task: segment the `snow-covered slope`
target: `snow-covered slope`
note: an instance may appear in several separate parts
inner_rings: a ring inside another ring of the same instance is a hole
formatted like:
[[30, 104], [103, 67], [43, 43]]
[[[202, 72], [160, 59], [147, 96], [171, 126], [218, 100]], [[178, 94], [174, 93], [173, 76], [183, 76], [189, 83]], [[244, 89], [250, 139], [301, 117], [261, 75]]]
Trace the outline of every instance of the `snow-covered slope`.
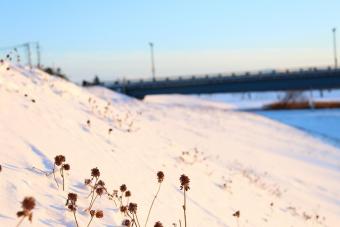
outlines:
[[[98, 167], [109, 191], [116, 189], [123, 183], [133, 192], [130, 201], [138, 203], [138, 215], [142, 226], [157, 188], [157, 170], [165, 171], [165, 179], [151, 214], [149, 227], [159, 220], [167, 227], [183, 218], [182, 207], [183, 195], [179, 188], [179, 176], [184, 173], [191, 178], [187, 207], [188, 227], [219, 226], [241, 227], [256, 226], [327, 226], [336, 227], [340, 221], [340, 150], [295, 129], [257, 115], [233, 110], [229, 106], [181, 96], [157, 96], [147, 98], [145, 102], [137, 101], [102, 88], [84, 89], [63, 80], [49, 76], [37, 70], [31, 70], [18, 66], [11, 66], [8, 72], [6, 63], [0, 66], [0, 149], [2, 170], [0, 174], [0, 226], [14, 226], [18, 221], [15, 214], [20, 208], [20, 202], [26, 196], [36, 197], [37, 204], [33, 212], [33, 225], [25, 220], [23, 226], [74, 226], [73, 215], [64, 207], [68, 192], [78, 193], [78, 219], [80, 226], [86, 226], [91, 216], [84, 211], [88, 206], [90, 189], [84, 186], [84, 179], [90, 177], [90, 169]], [[104, 219], [94, 219], [92, 226], [120, 226], [123, 216], [112, 201], [103, 196], [94, 203], [94, 208], [104, 210]], [[47, 177], [32, 167], [47, 171], [53, 169], [53, 158], [59, 154], [65, 155], [71, 168], [66, 177], [65, 191], [57, 187], [52, 176]], [[239, 219], [233, 216], [234, 211], [240, 211]]]

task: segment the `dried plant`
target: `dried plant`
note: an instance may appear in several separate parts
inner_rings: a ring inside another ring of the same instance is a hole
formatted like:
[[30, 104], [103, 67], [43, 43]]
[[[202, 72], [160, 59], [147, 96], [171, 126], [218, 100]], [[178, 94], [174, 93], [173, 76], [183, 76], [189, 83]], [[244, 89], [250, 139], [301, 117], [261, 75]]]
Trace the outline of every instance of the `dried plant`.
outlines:
[[69, 193], [68, 196], [65, 206], [67, 206], [69, 211], [71, 211], [73, 214], [75, 221], [77, 227], [79, 226], [78, 223], [76, 216], [77, 207], [76, 203], [77, 199], [77, 194], [73, 193]]
[[183, 174], [180, 177], [180, 185], [181, 183], [180, 189], [183, 190], [184, 200], [183, 206], [184, 218], [185, 227], [187, 227], [186, 209], [186, 190], [187, 192], [190, 188], [189, 185], [190, 181], [189, 177]]
[[163, 227], [163, 224], [161, 222], [157, 221], [154, 225], [154, 227]]
[[66, 173], [63, 171], [69, 171], [70, 169], [70, 165], [65, 163], [66, 159], [65, 156], [61, 155], [57, 155], [54, 159], [54, 165], [52, 170], [50, 171], [44, 171], [38, 168], [34, 167], [32, 168], [39, 171], [47, 176], [53, 175], [54, 180], [58, 188], [59, 188], [59, 185], [55, 174], [59, 167], [59, 172], [61, 177], [62, 177], [63, 186], [63, 190], [64, 192], [65, 185], [65, 181], [64, 177], [65, 177], [64, 173]]
[[61, 155], [57, 155], [54, 159], [55, 160], [54, 162], [54, 166], [52, 171], [53, 173], [54, 179], [57, 185], [58, 188], [59, 186], [59, 185], [56, 178], [55, 172], [58, 166], [61, 166], [66, 160], [65, 156]]
[[[87, 186], [91, 187], [91, 191], [89, 195], [87, 196], [90, 197], [91, 195], [91, 200], [89, 206], [86, 210], [90, 212], [92, 208], [96, 199], [104, 194], [108, 194], [105, 185], [104, 181], [100, 180], [99, 181], [100, 173], [100, 172], [98, 168], [96, 167], [92, 169], [91, 170], [91, 174], [92, 178], [90, 179], [85, 179], [85, 185], [89, 185]], [[93, 181], [93, 185], [92, 183]]]
[[149, 217], [151, 213], [152, 208], [157, 197], [161, 188], [162, 183], [164, 179], [164, 173], [161, 171], [160, 171], [157, 173], [158, 187], [157, 191], [153, 199], [150, 207], [149, 210], [146, 220], [144, 227], [148, 226], [147, 225], [147, 223], [149, 219]]
[[65, 181], [64, 178], [64, 171], [69, 171], [70, 169], [70, 165], [68, 164], [63, 164], [60, 169], [60, 173], [62, 178], [63, 186], [63, 192], [64, 190]]
[[128, 219], [124, 219], [122, 222], [122, 226], [129, 227], [131, 227], [131, 221]]
[[0, 172], [2, 172], [2, 166], [0, 164]]
[[31, 223], [32, 221], [33, 214], [32, 211], [34, 209], [35, 205], [35, 199], [32, 197], [25, 197], [23, 201], [22, 202], [22, 206], [23, 210], [22, 211], [18, 211], [17, 214], [18, 217], [22, 217], [21, 218], [18, 224], [17, 223], [17, 227], [20, 226], [20, 225], [27, 216], [28, 218], [28, 219]]
[[90, 210], [90, 215], [91, 217], [89, 222], [87, 226], [88, 227], [89, 227], [94, 217], [99, 218], [97, 219], [103, 218], [104, 214], [102, 210], [96, 210], [98, 211], [92, 210]]
[[137, 224], [138, 227], [140, 227], [140, 225], [137, 214], [137, 204], [135, 203], [129, 203], [128, 208], [129, 214], [127, 211], [127, 215], [131, 218], [132, 222]]
[[233, 215], [235, 218], [236, 216], [237, 222], [238, 227], [239, 225], [240, 211], [236, 211]]

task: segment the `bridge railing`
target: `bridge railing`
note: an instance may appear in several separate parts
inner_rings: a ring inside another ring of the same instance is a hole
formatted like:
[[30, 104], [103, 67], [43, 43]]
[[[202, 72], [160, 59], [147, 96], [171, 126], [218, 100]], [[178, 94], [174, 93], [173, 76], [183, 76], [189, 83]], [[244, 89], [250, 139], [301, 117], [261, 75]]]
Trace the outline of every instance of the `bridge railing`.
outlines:
[[183, 84], [187, 82], [187, 83], [191, 83], [195, 82], [197, 83], [204, 82], [208, 80], [213, 81], [217, 81], [235, 79], [242, 79], [251, 77], [264, 78], [270, 76], [287, 75], [291, 74], [296, 76], [299, 75], [303, 75], [306, 73], [325, 71], [340, 71], [340, 68], [336, 69], [329, 66], [322, 66], [320, 67], [305, 67], [303, 68], [299, 67], [287, 69], [271, 69], [252, 71], [244, 71], [225, 73], [204, 74], [192, 75], [177, 76], [159, 77], [155, 79], [141, 79], [121, 80], [117, 80], [113, 82], [104, 82], [104, 86], [116, 87], [118, 88], [128, 86], [149, 86], [165, 84], [172, 83], [179, 83]]

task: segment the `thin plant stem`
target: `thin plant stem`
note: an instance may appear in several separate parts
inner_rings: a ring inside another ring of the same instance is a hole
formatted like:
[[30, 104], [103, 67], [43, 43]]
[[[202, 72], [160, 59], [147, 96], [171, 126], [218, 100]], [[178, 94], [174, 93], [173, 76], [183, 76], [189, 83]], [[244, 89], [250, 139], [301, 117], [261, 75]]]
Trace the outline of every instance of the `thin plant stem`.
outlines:
[[55, 173], [56, 166], [54, 163], [53, 172], [54, 179], [56, 183], [58, 188], [59, 188], [59, 185], [56, 178]]
[[[87, 198], [91, 196], [92, 193], [92, 197], [93, 199], [94, 189], [96, 184], [97, 184], [98, 179], [96, 176], [96, 180], [93, 187], [92, 188], [91, 192], [90, 193], [87, 197]], [[92, 200], [92, 199], [91, 198], [91, 200]]]
[[26, 216], [23, 216], [19, 221], [17, 225], [16, 226], [16, 227], [20, 226], [23, 221], [24, 220]]
[[150, 207], [149, 210], [146, 220], [144, 227], [148, 226], [147, 225], [148, 219], [149, 221], [149, 216], [150, 216], [153, 205], [159, 193], [161, 187], [161, 183], [159, 183], [158, 189], [153, 199]]
[[185, 227], [187, 227], [186, 212], [186, 191], [184, 187], [184, 203], [183, 207], [184, 215], [184, 219]]
[[138, 218], [137, 213], [134, 213], [135, 218], [136, 216], [136, 222], [137, 220], [138, 227], [140, 227], [140, 224]]
[[74, 210], [73, 213], [76, 224], [77, 227], [79, 226], [76, 216], [76, 212]]
[[92, 222], [94, 216], [91, 216], [91, 218], [87, 226], [88, 227], [89, 227], [91, 222]]
[[94, 197], [93, 202], [92, 200], [88, 209], [90, 211], [92, 207], [93, 206], [95, 201], [98, 196], [98, 194]]
[[63, 188], [63, 192], [64, 190], [64, 176], [63, 167], [61, 167], [60, 172], [62, 178]]
[[126, 213], [131, 220], [132, 221], [132, 227], [133, 227], [133, 225], [136, 225], [137, 226], [136, 222], [135, 224], [135, 219], [132, 217], [131, 216], [127, 211]]
[[179, 223], [180, 227], [182, 227], [180, 218], [179, 220]]

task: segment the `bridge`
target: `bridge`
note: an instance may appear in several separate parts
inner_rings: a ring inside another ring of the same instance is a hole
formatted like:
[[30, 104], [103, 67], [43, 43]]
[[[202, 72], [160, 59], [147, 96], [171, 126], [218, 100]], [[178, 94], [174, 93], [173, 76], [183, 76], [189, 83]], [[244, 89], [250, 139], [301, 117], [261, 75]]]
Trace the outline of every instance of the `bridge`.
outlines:
[[112, 90], [137, 98], [142, 99], [147, 95], [160, 94], [202, 94], [223, 93], [246, 92], [282, 91], [293, 90], [326, 89], [340, 88], [340, 68], [314, 68], [309, 68], [289, 70], [276, 70], [238, 73], [222, 74], [213, 74], [201, 76], [171, 77], [159, 78], [152, 80], [120, 80], [112, 82], [105, 82], [101, 84]]

